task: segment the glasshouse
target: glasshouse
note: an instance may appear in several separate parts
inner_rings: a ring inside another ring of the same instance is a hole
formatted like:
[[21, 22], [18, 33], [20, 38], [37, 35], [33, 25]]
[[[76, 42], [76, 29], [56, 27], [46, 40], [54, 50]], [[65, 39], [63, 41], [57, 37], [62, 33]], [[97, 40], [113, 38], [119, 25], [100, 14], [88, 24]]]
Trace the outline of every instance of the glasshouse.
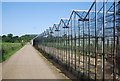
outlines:
[[69, 18], [64, 18], [60, 19], [59, 23], [55, 24], [47, 29], [32, 40], [33, 46], [42, 51], [51, 57], [60, 64], [67, 68], [70, 72], [74, 74], [78, 77], [85, 77], [85, 79], [90, 80], [98, 80], [103, 81], [108, 80], [106, 81], [112, 80], [113, 81], [120, 80], [120, 1], [112, 0], [106, 0], [99, 2], [95, 0], [92, 4], [90, 8], [87, 10], [72, 10], [72, 12]]

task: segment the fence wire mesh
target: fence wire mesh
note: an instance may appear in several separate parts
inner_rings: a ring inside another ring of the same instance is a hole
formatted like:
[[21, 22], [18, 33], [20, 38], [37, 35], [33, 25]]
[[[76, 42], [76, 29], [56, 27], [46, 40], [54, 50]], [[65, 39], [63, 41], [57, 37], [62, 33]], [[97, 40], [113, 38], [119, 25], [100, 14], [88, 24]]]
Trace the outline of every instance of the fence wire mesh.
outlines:
[[71, 14], [69, 19], [62, 19], [61, 18], [60, 23], [54, 25], [32, 40], [33, 44], [36, 48], [40, 49], [45, 52], [64, 65], [69, 71], [74, 72], [79, 76], [85, 76], [89, 81], [89, 79], [98, 80], [98, 79], [102, 81], [107, 80], [120, 80], [120, 2], [115, 0], [109, 2], [109, 0], [105, 0], [102, 2], [98, 2], [95, 0], [91, 6], [89, 10], [73, 10]]

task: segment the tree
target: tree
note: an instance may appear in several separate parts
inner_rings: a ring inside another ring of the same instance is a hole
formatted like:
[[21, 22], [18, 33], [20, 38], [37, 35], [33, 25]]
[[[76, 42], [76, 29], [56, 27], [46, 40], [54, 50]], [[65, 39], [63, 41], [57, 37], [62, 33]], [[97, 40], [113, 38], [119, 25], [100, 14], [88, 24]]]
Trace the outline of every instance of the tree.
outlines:
[[28, 35], [24, 35], [20, 37], [20, 39], [26, 41], [24, 42], [29, 42], [31, 39], [35, 37], [35, 36]]
[[36, 36], [28, 35], [24, 35], [20, 37], [18, 36], [13, 36], [13, 34], [8, 34], [7, 36], [5, 35], [2, 36], [2, 41], [5, 42], [17, 43], [22, 42], [22, 40], [25, 42], [29, 42], [31, 39], [35, 37]]
[[13, 36], [13, 34], [9, 34], [6, 36], [12, 38]]
[[5, 38], [6, 36], [7, 35], [3, 35], [2, 38]]

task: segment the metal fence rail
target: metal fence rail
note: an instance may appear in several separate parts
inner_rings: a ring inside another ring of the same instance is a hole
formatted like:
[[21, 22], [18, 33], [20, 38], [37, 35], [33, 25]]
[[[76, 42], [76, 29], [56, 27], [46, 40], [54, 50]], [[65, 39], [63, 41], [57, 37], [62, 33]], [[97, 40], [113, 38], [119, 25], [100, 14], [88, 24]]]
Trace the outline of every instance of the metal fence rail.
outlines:
[[66, 66], [66, 68], [72, 72], [77, 72], [75, 73], [79, 76], [85, 76], [87, 80], [88, 79], [98, 80], [98, 79], [103, 81], [106, 80], [120, 80], [120, 5], [119, 1], [113, 0], [105, 0], [102, 2], [98, 2], [95, 0], [91, 6], [89, 10], [73, 10], [71, 14], [69, 19], [61, 19], [59, 23], [54, 25], [32, 40], [35, 47], [40, 49], [47, 53], [55, 59]]

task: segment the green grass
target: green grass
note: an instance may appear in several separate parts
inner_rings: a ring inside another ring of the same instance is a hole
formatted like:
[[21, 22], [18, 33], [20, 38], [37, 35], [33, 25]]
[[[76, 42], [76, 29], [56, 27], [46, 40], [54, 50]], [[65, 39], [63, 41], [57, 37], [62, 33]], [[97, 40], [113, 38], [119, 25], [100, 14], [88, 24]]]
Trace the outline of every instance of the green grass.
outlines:
[[17, 51], [22, 47], [22, 44], [20, 43], [1, 43], [2, 47], [3, 48], [0, 48], [2, 51], [2, 55], [1, 53], [2, 57], [1, 59], [0, 57], [0, 62], [5, 61], [7, 59]]

